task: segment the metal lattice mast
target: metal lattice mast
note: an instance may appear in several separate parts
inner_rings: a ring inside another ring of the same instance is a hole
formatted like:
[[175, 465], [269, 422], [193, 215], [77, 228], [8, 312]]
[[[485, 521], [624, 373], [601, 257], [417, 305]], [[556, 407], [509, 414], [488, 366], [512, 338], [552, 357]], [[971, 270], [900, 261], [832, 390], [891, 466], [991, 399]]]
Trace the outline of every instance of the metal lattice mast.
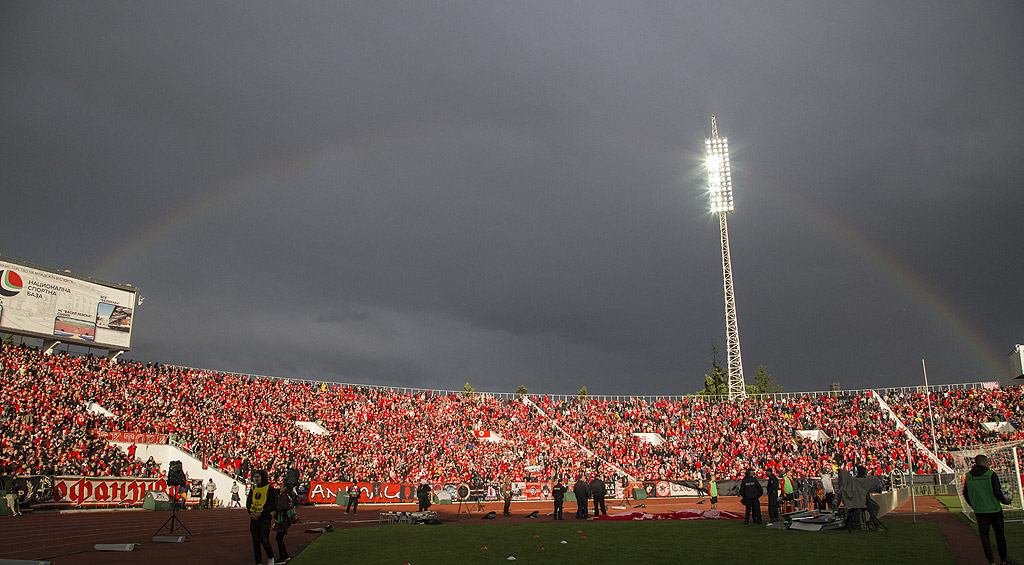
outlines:
[[706, 141], [707, 161], [712, 212], [718, 213], [720, 225], [727, 339], [728, 357], [728, 384], [730, 400], [746, 397], [746, 388], [743, 374], [741, 352], [734, 292], [727, 221], [727, 213], [734, 210], [733, 203], [731, 177], [727, 139], [719, 137], [715, 116], [712, 115], [712, 137]]

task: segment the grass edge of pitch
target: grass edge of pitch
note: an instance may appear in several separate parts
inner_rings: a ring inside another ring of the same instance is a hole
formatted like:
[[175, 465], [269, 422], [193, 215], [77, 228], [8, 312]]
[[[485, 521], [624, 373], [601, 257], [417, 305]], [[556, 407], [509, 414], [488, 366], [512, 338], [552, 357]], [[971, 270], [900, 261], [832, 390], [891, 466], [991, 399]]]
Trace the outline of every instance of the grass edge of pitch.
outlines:
[[817, 563], [840, 556], [848, 562], [925, 563], [956, 563], [935, 522], [895, 520], [887, 522], [888, 532], [835, 530], [824, 532], [770, 530], [762, 526], [744, 525], [739, 520], [695, 520], [688, 521], [568, 521], [564, 523], [451, 525], [395, 525], [337, 530], [321, 535], [290, 563], [297, 565], [337, 563], [340, 559], [362, 563], [400, 564], [445, 563], [493, 563], [515, 557], [516, 562], [545, 563], [572, 561], [584, 563], [620, 563], [625, 559], [656, 563], [702, 562]]

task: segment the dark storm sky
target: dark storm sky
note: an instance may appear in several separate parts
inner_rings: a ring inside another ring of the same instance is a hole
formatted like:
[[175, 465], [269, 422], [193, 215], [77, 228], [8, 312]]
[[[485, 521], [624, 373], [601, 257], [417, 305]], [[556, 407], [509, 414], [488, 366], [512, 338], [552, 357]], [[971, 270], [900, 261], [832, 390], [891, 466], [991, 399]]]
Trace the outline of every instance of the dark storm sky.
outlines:
[[1019, 2], [592, 2], [4, 2], [0, 7], [0, 254], [140, 288], [145, 301], [136, 309], [130, 358], [260, 374], [439, 389], [515, 390], [521, 383], [535, 393], [682, 394], [700, 389], [713, 345], [726, 352], [718, 223], [708, 211], [702, 153], [713, 113], [732, 150], [736, 211], [728, 216], [743, 360], [749, 383], [761, 363], [789, 391], [920, 384], [924, 357], [932, 384], [1004, 379], [1009, 373], [1008, 351], [1024, 338], [1022, 187], [1024, 180], [1024, 9]]

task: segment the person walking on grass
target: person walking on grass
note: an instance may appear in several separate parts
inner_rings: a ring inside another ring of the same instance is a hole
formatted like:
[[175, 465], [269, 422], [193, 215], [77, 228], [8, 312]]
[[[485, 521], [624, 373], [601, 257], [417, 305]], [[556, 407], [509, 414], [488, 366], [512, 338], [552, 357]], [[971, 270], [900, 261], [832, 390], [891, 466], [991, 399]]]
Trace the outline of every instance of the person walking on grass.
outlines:
[[1002, 489], [998, 475], [990, 469], [990, 459], [982, 454], [975, 457], [975, 464], [966, 475], [963, 490], [964, 499], [975, 512], [980, 539], [985, 556], [989, 563], [995, 563], [989, 536], [989, 528], [994, 532], [1001, 563], [1004, 565], [1008, 562], [1003, 513], [1001, 504], [1010, 504], [1011, 500]]

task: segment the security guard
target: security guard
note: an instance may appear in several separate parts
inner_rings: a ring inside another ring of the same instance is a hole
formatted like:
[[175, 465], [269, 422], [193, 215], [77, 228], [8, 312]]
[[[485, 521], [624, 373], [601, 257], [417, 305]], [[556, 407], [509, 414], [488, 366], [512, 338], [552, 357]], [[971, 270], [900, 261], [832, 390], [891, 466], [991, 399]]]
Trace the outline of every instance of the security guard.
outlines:
[[563, 520], [563, 510], [565, 493], [569, 490], [562, 483], [561, 477], [556, 479], [556, 483], [552, 488], [551, 492], [554, 503], [554, 520]]

